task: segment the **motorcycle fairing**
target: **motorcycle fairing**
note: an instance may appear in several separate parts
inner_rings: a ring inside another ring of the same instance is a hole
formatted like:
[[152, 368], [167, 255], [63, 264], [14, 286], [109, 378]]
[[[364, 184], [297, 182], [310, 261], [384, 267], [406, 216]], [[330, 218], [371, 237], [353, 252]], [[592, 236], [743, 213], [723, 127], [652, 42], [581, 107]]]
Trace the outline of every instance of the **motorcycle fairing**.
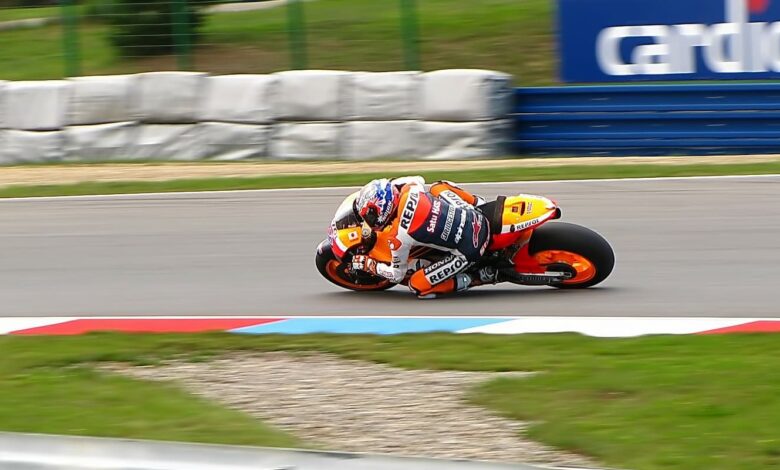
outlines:
[[[346, 253], [354, 247], [362, 245], [364, 241], [362, 226], [337, 229], [330, 228], [329, 236], [334, 254], [339, 258], [343, 258]], [[370, 256], [378, 261], [388, 264], [391, 263], [392, 258], [391, 251], [391, 246], [395, 239], [389, 233], [391, 229], [389, 227], [384, 231], [375, 233], [376, 238], [374, 244], [369, 253]]]
[[344, 255], [349, 249], [362, 243], [362, 232], [360, 227], [349, 227], [337, 230], [333, 230], [329, 236], [332, 242], [332, 248], [335, 254], [340, 258], [344, 256]]
[[523, 194], [506, 198], [501, 217], [501, 227], [491, 227], [494, 234], [488, 250], [494, 251], [505, 248], [519, 241], [523, 238], [530, 239], [531, 231], [545, 222], [558, 216], [559, 210], [555, 202], [545, 197]]

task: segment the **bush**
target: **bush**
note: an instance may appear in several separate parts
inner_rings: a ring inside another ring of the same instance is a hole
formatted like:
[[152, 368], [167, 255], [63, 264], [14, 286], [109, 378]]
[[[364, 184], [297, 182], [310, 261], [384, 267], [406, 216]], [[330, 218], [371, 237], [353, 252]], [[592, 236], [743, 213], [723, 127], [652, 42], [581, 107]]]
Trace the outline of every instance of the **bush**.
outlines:
[[[115, 0], [110, 15], [104, 16], [107, 22], [112, 25], [110, 36], [110, 41], [118, 50], [120, 56], [127, 57], [141, 57], [174, 53], [177, 42], [195, 44], [199, 35], [199, 30], [203, 22], [203, 15], [198, 8], [189, 3], [178, 5], [170, 0]], [[186, 25], [176, 25], [175, 21], [180, 18], [176, 14], [176, 7], [184, 9], [182, 16], [186, 19]]]

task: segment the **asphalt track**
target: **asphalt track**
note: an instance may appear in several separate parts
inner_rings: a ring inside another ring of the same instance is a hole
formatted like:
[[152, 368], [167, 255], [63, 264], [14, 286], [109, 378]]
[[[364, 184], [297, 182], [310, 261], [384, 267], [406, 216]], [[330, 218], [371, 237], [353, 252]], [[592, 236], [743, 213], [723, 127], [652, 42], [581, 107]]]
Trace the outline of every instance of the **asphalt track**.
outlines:
[[313, 254], [338, 203], [350, 189], [263, 191], [103, 197], [51, 198], [0, 201], [0, 316], [215, 315], [444, 315], [681, 316], [780, 317], [780, 176], [756, 177], [557, 182], [465, 185], [486, 196], [524, 192], [545, 195], [557, 200], [563, 209], [563, 220], [586, 225], [602, 233], [613, 244], [617, 257], [616, 271], [600, 287], [576, 292], [506, 285], [477, 289], [459, 297], [419, 301], [403, 287], [382, 293], [355, 293], [342, 290], [321, 279], [313, 264]]

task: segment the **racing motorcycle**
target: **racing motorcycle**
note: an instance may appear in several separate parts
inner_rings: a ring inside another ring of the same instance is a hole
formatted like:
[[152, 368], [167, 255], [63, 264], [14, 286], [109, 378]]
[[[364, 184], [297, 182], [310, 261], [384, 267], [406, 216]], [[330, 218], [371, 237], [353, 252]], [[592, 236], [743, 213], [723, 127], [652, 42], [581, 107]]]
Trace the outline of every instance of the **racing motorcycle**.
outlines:
[[[474, 272], [490, 264], [501, 271], [502, 277], [515, 284], [533, 286], [546, 285], [564, 289], [576, 289], [594, 286], [608, 277], [614, 266], [614, 252], [610, 245], [601, 235], [583, 226], [561, 222], [549, 222], [561, 218], [561, 210], [553, 200], [539, 196], [521, 194], [510, 197], [499, 196], [496, 200], [477, 207], [490, 223], [491, 241], [482, 259], [466, 272]], [[354, 207], [357, 191], [346, 198], [339, 207], [328, 231], [328, 236], [317, 248], [316, 265], [320, 273], [331, 282], [343, 288], [358, 291], [379, 291], [391, 288], [395, 285], [385, 278], [351, 268], [351, 259], [355, 254], [367, 255], [386, 264], [391, 262], [389, 229], [378, 232], [363, 224]], [[410, 254], [409, 267], [420, 267], [443, 258], [448, 253], [427, 247], [414, 247]], [[406, 285], [412, 269], [401, 284]]]

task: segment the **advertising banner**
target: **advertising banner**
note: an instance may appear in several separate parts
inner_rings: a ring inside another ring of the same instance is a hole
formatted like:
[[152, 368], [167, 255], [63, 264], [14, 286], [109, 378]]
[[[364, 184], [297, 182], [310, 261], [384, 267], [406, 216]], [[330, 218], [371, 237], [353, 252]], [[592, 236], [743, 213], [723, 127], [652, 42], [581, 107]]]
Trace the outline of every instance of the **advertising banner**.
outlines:
[[567, 82], [600, 82], [645, 80], [742, 79], [753, 80], [780, 77], [780, 0], [558, 0], [558, 32], [562, 79]]

